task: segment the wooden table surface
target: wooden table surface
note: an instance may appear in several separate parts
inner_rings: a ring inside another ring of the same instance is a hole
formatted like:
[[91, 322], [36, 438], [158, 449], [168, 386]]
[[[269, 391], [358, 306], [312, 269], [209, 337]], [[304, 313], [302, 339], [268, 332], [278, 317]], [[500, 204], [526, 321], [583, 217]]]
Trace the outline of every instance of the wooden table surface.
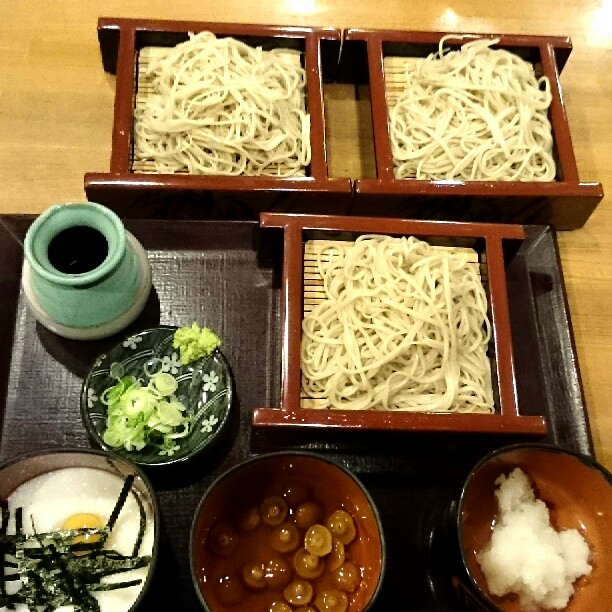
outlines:
[[[599, 182], [612, 191], [612, 78], [612, 2], [608, 0], [552, 0], [503, 2], [499, 0], [457, 0], [453, 2], [407, 2], [403, 0], [238, 0], [207, 1], [125, 0], [101, 0], [94, 2], [79, 0], [22, 0], [2, 3], [0, 32], [0, 213], [38, 213], [55, 203], [85, 200], [82, 177], [86, 171], [108, 171], [109, 165], [115, 80], [102, 71], [96, 29], [99, 16], [299, 25], [546, 35], [571, 36], [574, 49], [560, 77], [581, 180]], [[583, 229], [559, 234], [560, 250], [580, 368], [597, 458], [612, 471], [612, 304], [612, 194], [607, 195]], [[330, 132], [330, 162], [333, 176], [358, 176], [372, 168], [372, 146], [363, 135], [363, 114], [349, 91], [339, 86], [330, 92], [327, 110], [338, 127]]]

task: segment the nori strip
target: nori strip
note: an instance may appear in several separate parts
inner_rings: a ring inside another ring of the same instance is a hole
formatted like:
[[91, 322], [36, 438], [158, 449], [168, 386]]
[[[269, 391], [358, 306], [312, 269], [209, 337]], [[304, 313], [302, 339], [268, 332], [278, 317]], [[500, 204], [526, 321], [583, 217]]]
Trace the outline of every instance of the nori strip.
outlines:
[[[132, 556], [136, 556], [142, 544], [142, 542], [146, 528], [147, 518], [143, 503], [136, 491], [131, 491], [138, 505], [140, 514], [140, 525], [138, 534], [132, 552]], [[108, 464], [118, 476], [123, 477], [123, 475], [112, 460], [107, 459]], [[130, 475], [132, 482], [136, 479], [134, 475]]]
[[107, 523], [107, 527], [109, 532], [112, 530], [118, 518], [120, 512], [126, 500], [135, 478], [133, 474], [130, 474], [126, 479], [115, 506]]
[[[43, 556], [43, 564], [49, 568], [49, 561], [54, 562], [56, 567], [59, 568], [59, 573], [55, 573], [55, 578], [61, 578], [71, 599], [74, 603], [76, 610], [82, 609], [85, 612], [101, 612], [96, 600], [89, 595], [86, 590], [75, 577], [71, 575], [67, 569], [62, 556], [57, 550], [53, 543], [47, 545], [36, 531], [33, 518], [31, 517], [32, 528], [34, 536], [42, 550], [49, 554]], [[54, 589], [51, 587], [48, 591], [52, 593]], [[50, 574], [54, 574], [53, 569]], [[91, 601], [93, 599], [93, 608]]]
[[77, 610], [80, 608], [85, 612], [101, 612], [98, 602], [94, 597], [90, 595], [85, 586], [78, 578], [78, 576], [68, 571], [67, 565], [53, 544], [48, 547], [52, 558], [60, 569], [63, 580], [67, 587], [67, 590]]
[[52, 598], [51, 594], [46, 592], [44, 588], [44, 583], [42, 577], [36, 573], [32, 573], [31, 579], [34, 584], [34, 591], [38, 593], [42, 600], [37, 604], [43, 606], [43, 611], [49, 610], [53, 610], [52, 605]]
[[100, 583], [91, 587], [91, 590], [98, 592], [109, 591], [116, 590], [120, 588], [126, 588], [140, 584], [143, 581], [140, 579], [135, 579], [135, 580], [113, 583]]
[[17, 535], [22, 535], [23, 533], [23, 508], [19, 507], [18, 507], [15, 512], [15, 530]]
[[5, 567], [6, 569], [4, 547], [0, 545], [0, 596], [5, 595], [6, 593], [6, 586]]
[[8, 501], [5, 499], [1, 499], [0, 502], [1, 515], [2, 515], [0, 526], [0, 535], [4, 535], [7, 531], [10, 514], [8, 507]]
[[135, 499], [137, 503], [139, 508], [140, 518], [140, 522], [139, 529], [135, 543], [132, 552], [132, 556], [136, 556], [138, 553], [143, 540], [146, 527], [146, 512], [143, 505], [142, 501], [137, 493], [133, 493]]

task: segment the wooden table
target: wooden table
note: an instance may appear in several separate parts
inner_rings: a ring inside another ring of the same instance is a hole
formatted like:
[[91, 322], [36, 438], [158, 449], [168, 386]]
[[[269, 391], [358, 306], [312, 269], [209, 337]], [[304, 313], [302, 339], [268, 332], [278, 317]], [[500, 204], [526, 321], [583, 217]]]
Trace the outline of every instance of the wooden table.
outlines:
[[[608, 134], [612, 119], [612, 5], [609, 1], [582, 0], [566, 3], [553, 0], [503, 2], [486, 0], [458, 0], [452, 3], [408, 2], [401, 0], [227, 0], [221, 2], [146, 0], [85, 2], [78, 0], [4, 2], [0, 30], [0, 213], [18, 212], [39, 213], [54, 203], [84, 200], [83, 176], [86, 171], [108, 171], [113, 114], [114, 80], [102, 71], [96, 32], [97, 17], [104, 16], [301, 25], [526, 34], [571, 36], [574, 48], [561, 79], [581, 180], [601, 182], [606, 190], [612, 183], [612, 140]], [[597, 458], [612, 471], [612, 410], [607, 406], [612, 396], [612, 269], [612, 196], [606, 196], [583, 229], [560, 234], [559, 243], [579, 361]], [[363, 132], [363, 108], [353, 100], [352, 88], [336, 87], [329, 91], [328, 110], [336, 129], [330, 131], [330, 161], [333, 176], [359, 176], [372, 171], [372, 145]]]

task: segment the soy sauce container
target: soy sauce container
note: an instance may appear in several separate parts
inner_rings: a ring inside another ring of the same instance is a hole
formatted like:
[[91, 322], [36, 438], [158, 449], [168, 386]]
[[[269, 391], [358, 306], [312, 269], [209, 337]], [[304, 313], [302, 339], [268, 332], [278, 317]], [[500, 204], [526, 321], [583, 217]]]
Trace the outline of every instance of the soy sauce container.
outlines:
[[62, 337], [79, 340], [93, 340], [108, 337], [120, 331], [134, 321], [144, 308], [151, 289], [151, 270], [147, 255], [141, 244], [125, 228], [117, 215], [102, 205], [88, 202], [56, 205], [48, 209], [33, 221], [25, 237], [22, 283], [27, 303], [39, 323]]

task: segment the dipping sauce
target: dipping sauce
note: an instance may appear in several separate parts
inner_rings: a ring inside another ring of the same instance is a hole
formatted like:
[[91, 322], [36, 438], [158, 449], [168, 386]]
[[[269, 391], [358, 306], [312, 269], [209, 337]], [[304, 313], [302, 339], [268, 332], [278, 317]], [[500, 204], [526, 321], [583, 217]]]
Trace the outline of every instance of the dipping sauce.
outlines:
[[51, 239], [47, 249], [48, 260], [54, 268], [60, 272], [67, 274], [81, 274], [89, 272], [100, 266], [108, 256], [108, 244], [104, 235], [97, 229], [87, 226], [74, 226], [61, 231]]

